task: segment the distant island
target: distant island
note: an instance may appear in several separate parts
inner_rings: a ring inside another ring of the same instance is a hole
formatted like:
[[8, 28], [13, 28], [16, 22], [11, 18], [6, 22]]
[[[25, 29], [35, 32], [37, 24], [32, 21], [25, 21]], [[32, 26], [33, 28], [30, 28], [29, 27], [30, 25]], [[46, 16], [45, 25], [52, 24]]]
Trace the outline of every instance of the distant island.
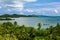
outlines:
[[13, 18], [24, 17], [39, 17], [36, 15], [25, 15], [15, 14], [9, 15], [11, 14], [4, 14], [0, 15], [0, 20], [14, 20], [10, 18]]
[[0, 15], [0, 17], [10, 17], [14, 18], [19, 17], [39, 17], [36, 15], [25, 15], [15, 14], [9, 15], [11, 14], [2, 14], [4, 15]]
[[0, 20], [14, 20], [8, 17], [4, 18], [0, 18]]
[[3, 14], [1, 15], [0, 16], [2, 18], [7, 18], [8, 17], [13, 18], [24, 17], [60, 17], [60, 16], [53, 16], [41, 15], [26, 15], [22, 14], [24, 15], [20, 14]]

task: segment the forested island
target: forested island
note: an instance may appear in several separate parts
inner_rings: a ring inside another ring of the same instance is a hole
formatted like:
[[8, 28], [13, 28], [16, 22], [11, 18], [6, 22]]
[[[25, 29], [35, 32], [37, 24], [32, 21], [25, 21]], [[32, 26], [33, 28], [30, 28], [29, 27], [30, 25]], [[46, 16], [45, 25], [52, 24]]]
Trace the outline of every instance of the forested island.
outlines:
[[15, 14], [4, 14], [0, 15], [0, 17], [10, 17], [14, 18], [19, 17], [39, 17], [36, 15], [27, 15]]
[[36, 15], [25, 15], [13, 14], [9, 15], [11, 14], [4, 14], [0, 15], [0, 20], [14, 20], [10, 18], [13, 18], [24, 17], [39, 17]]
[[8, 17], [1, 18], [0, 16], [0, 20], [14, 20]]
[[53, 16], [41, 15], [30, 15], [18, 14], [3, 14], [1, 15], [0, 16], [1, 18], [5, 18], [8, 17], [13, 18], [24, 17], [60, 17], [60, 16]]
[[0, 23], [0, 40], [60, 40], [60, 24], [59, 23], [55, 26], [50, 26], [50, 27], [45, 29], [41, 29], [42, 25], [43, 24], [39, 23], [37, 24], [38, 28], [34, 29], [36, 28], [30, 27], [26, 27], [25, 25], [19, 26], [16, 21], [14, 23], [8, 22]]

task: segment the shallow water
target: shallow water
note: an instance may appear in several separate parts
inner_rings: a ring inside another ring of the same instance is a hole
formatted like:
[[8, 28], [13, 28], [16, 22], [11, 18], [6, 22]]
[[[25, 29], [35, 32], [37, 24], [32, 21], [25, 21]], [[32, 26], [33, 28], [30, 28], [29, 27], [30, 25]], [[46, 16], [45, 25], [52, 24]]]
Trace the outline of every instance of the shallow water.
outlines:
[[[22, 17], [18, 18], [11, 18], [16, 20], [11, 20], [8, 21], [13, 23], [15, 21], [19, 24], [17, 25], [23, 25], [36, 28], [38, 27], [37, 24], [40, 23], [42, 24], [42, 28], [47, 28], [51, 25], [55, 26], [57, 23], [60, 23], [60, 17]], [[3, 21], [0, 21], [0, 23], [7, 22], [7, 20]]]

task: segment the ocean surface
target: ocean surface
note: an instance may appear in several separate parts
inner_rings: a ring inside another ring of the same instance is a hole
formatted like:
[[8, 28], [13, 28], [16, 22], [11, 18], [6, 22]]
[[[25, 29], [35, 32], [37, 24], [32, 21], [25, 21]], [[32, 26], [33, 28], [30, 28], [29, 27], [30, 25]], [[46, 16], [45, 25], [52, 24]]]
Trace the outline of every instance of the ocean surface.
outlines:
[[57, 23], [60, 23], [60, 17], [22, 17], [18, 18], [11, 18], [16, 20], [8, 20], [0, 21], [0, 23], [7, 22], [8, 21], [13, 23], [15, 21], [19, 24], [17, 25], [21, 25], [19, 26], [24, 25], [28, 27], [32, 27], [37, 28], [38, 27], [37, 24], [40, 23], [42, 24], [42, 28], [45, 28], [43, 29], [48, 28], [52, 25], [52, 26], [56, 26]]

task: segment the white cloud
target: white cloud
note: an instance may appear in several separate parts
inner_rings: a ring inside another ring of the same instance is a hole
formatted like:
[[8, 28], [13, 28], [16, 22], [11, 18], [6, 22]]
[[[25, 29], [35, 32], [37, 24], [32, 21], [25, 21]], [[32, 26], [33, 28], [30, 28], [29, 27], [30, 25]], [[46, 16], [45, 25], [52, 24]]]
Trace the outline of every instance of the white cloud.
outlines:
[[23, 2], [17, 1], [12, 2], [14, 3], [13, 6], [16, 7], [23, 7]]
[[35, 8], [28, 8], [30, 9], [25, 9], [25, 12], [29, 12], [29, 13], [33, 12], [39, 14], [37, 13], [41, 14], [46, 13], [44, 14], [48, 13], [53, 14], [51, 13], [55, 14], [59, 14], [60, 10], [60, 8], [37, 8], [39, 9]]
[[[51, 2], [53, 3], [49, 3], [37, 4], [39, 3], [35, 4], [37, 3], [33, 4], [27, 6], [31, 6], [31, 8], [28, 8], [27, 12], [30, 12], [31, 9], [34, 13], [41, 13], [39, 14], [43, 13], [47, 14], [46, 13], [50, 14], [48, 13], [53, 14], [59, 14], [60, 12], [60, 2]], [[34, 8], [33, 9], [33, 7], [34, 7]]]
[[27, 12], [34, 12], [34, 10], [29, 9], [27, 9], [23, 11]]
[[24, 14], [22, 11], [20, 14]]
[[55, 13], [59, 14], [58, 13], [58, 10], [55, 9], [55, 11], [54, 9]]
[[[38, 0], [0, 0], [0, 5], [5, 7], [9, 6], [10, 7], [14, 7], [16, 9], [14, 10], [23, 11], [24, 7], [24, 3], [29, 2], [36, 2]], [[8, 10], [10, 11], [9, 8]], [[1, 8], [1, 7], [0, 6], [0, 8]]]
[[6, 4], [6, 6], [14, 7], [16, 9], [14, 10], [23, 11], [24, 9], [24, 3], [29, 2], [34, 2], [38, 0], [12, 0], [12, 4]]
[[2, 8], [0, 5], [0, 10]]
[[[58, 13], [60, 11], [60, 2], [53, 2], [53, 3], [44, 3], [44, 4], [31, 4], [31, 8], [26, 8], [26, 9], [24, 9], [24, 5], [26, 2], [36, 2], [37, 0], [0, 0], [0, 9], [3, 8], [1, 6], [3, 6], [4, 7], [5, 6], [5, 7], [13, 7], [13, 9], [11, 10], [9, 8], [7, 9], [8, 11], [17, 10], [17, 11], [22, 12], [20, 14], [23, 14], [23, 11], [25, 11], [25, 12], [45, 13], [45, 12], [55, 12], [55, 13]], [[40, 6], [43, 6], [42, 8], [39, 8]], [[10, 2], [8, 3], [8, 1]], [[33, 8], [33, 7], [35, 7]], [[29, 5], [30, 6], [30, 5]], [[27, 7], [28, 7], [28, 6]], [[33, 7], [32, 6], [33, 6]], [[44, 7], [45, 6], [45, 7]]]
[[38, 0], [24, 0], [22, 1], [29, 2], [36, 2]]
[[5, 6], [13, 7], [16, 9], [14, 10], [22, 11], [24, 8], [24, 3], [20, 1], [13, 1], [12, 3], [14, 4], [8, 4]]
[[12, 10], [10, 9], [6, 9], [10, 12]]
[[17, 10], [22, 11], [24, 7], [23, 3], [21, 2], [17, 2], [19, 1], [15, 2], [16, 3], [12, 4], [8, 6], [13, 7]]

